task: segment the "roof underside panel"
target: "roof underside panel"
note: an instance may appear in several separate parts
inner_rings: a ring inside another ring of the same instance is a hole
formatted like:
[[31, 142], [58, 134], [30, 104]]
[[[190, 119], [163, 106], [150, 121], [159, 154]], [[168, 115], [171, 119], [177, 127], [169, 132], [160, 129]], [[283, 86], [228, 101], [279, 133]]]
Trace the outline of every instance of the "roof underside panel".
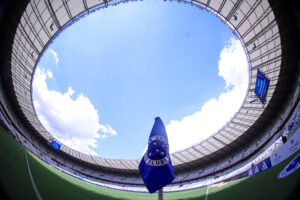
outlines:
[[[199, 0], [195, 3], [198, 7], [205, 8], [215, 14], [221, 19], [227, 20], [226, 23], [231, 29], [235, 29], [237, 34], [241, 41], [248, 56], [250, 69], [249, 82], [249, 90], [244, 102], [240, 110], [226, 126], [209, 138], [185, 150], [170, 155], [174, 165], [179, 165], [212, 155], [216, 152], [235, 142], [239, 138], [257, 121], [264, 112], [264, 110], [272, 98], [277, 84], [280, 71], [282, 50], [278, 26], [276, 22], [274, 14], [267, 0], [258, 1], [234, 0], [213, 1]], [[91, 0], [49, 1], [36, 0], [29, 3], [21, 19], [15, 34], [11, 57], [11, 70], [14, 90], [21, 110], [36, 131], [48, 141], [52, 140], [53, 136], [46, 131], [37, 118], [32, 106], [31, 91], [31, 78], [35, 66], [38, 59], [53, 37], [59, 35], [61, 28], [65, 28], [75, 22], [82, 16], [89, 14], [89, 8], [93, 9], [100, 8], [99, 6], [107, 6], [104, 1]], [[62, 144], [61, 150], [77, 158], [98, 166], [115, 168], [123, 170], [133, 169], [137, 169], [139, 160], [116, 160], [92, 157], [73, 150]], [[258, 69], [270, 80], [270, 84], [266, 99], [265, 105], [262, 105], [254, 93], [257, 69]], [[114, 1], [115, 4], [122, 1]]]

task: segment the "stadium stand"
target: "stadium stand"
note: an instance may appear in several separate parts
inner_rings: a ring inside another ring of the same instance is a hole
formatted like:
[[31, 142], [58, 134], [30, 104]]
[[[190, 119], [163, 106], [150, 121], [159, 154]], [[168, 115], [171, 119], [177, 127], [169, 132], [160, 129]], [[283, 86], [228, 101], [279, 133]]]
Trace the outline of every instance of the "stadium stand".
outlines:
[[[229, 122], [211, 137], [182, 151], [175, 152], [171, 157], [176, 173], [176, 177], [172, 183], [164, 188], [170, 199], [181, 199], [186, 195], [196, 199], [213, 185], [238, 179], [239, 185], [232, 190], [239, 194], [238, 189], [245, 192], [242, 188], [243, 180], [251, 185], [251, 181], [259, 180], [263, 183], [271, 180], [277, 183], [275, 187], [280, 191], [279, 186], [290, 192], [299, 179], [299, 172], [292, 178], [288, 178], [289, 182], [279, 182], [270, 176], [276, 171], [276, 173], [291, 160], [290, 156], [299, 151], [300, 118], [299, 33], [299, 4], [293, 1], [276, 0], [246, 1], [225, 1], [190, 0], [177, 2], [187, 3], [209, 12], [217, 17], [241, 40], [248, 58], [250, 75], [248, 93], [241, 108]], [[48, 46], [62, 31], [89, 14], [98, 10], [124, 3], [129, 1], [64, 1], [12, 0], [0, 2], [0, 35], [2, 39], [1, 43], [0, 60], [1, 69], [0, 82], [0, 112], [1, 136], [19, 151], [23, 150], [19, 143], [28, 151], [29, 159], [33, 164], [32, 168], [44, 174], [58, 174], [57, 170], [90, 185], [97, 186], [104, 194], [109, 193], [109, 197], [101, 197], [108, 199], [118, 199], [111, 190], [103, 190], [105, 188], [142, 193], [147, 191], [138, 172], [137, 166], [140, 160], [115, 160], [90, 156], [79, 152], [60, 143], [61, 151], [54, 150], [50, 144], [53, 138], [40, 123], [35, 114], [31, 97], [31, 78], [36, 64]], [[17, 180], [27, 185], [21, 191], [27, 199], [34, 199], [35, 197], [28, 175], [24, 159], [19, 153], [7, 151], [12, 155], [18, 155], [16, 161], [20, 163], [20, 171], [14, 168], [10, 170], [25, 177], [25, 182], [13, 176]], [[254, 93], [257, 69], [264, 73], [271, 82], [263, 105]], [[5, 197], [10, 196], [14, 199], [20, 199], [19, 193], [13, 194], [8, 183], [0, 181], [0, 188]], [[269, 159], [272, 161], [272, 167], [265, 172], [259, 165]], [[269, 177], [269, 180], [260, 179], [260, 173], [253, 178], [251, 169], [255, 169]], [[285, 193], [281, 194], [275, 192], [269, 196], [277, 194], [278, 199], [285, 199], [289, 194]], [[0, 180], [10, 180], [2, 171]], [[5, 133], [10, 133], [14, 140], [6, 139]], [[288, 147], [293, 151], [288, 153], [280, 154]], [[180, 195], [176, 197], [171, 193], [180, 191]], [[37, 181], [41, 188], [45, 184], [41, 181]], [[52, 194], [43, 191], [49, 198]], [[219, 193], [229, 197], [229, 193]], [[9, 164], [11, 159], [4, 158]], [[134, 193], [132, 199], [138, 199]], [[49, 181], [54, 178], [48, 175]], [[43, 180], [39, 177], [34, 178], [38, 180]], [[5, 154], [0, 149], [1, 155]], [[3, 149], [6, 143], [2, 143]]]
[[[299, 120], [300, 112], [300, 102], [297, 107], [284, 127], [265, 145], [263, 147], [260, 151], [256, 152], [253, 156], [242, 162], [240, 162], [242, 155], [253, 153], [258, 147], [259, 144], [256, 142], [249, 146], [246, 150], [239, 153], [230, 158], [230, 162], [222, 162], [211, 165], [206, 168], [180, 174], [175, 179], [172, 184], [171, 184], [165, 188], [165, 192], [188, 190], [214, 184], [231, 178], [238, 175], [242, 175], [238, 178], [241, 178], [243, 173], [266, 158], [269, 157], [283, 145], [281, 134], [284, 133], [289, 138], [299, 129], [300, 119]], [[22, 136], [15, 132], [23, 145], [27, 149], [32, 153], [53, 167], [71, 176], [92, 184], [103, 186], [109, 188], [119, 189], [123, 190], [139, 192], [148, 192], [143, 186], [143, 183], [141, 179], [137, 177], [128, 177], [104, 174], [100, 174], [90, 169], [76, 165], [76, 163], [66, 162], [66, 160], [59, 158], [52, 158], [47, 155], [47, 153], [43, 153], [36, 147]], [[268, 139], [266, 136], [259, 141], [262, 143]], [[178, 186], [178, 189], [173, 185]]]

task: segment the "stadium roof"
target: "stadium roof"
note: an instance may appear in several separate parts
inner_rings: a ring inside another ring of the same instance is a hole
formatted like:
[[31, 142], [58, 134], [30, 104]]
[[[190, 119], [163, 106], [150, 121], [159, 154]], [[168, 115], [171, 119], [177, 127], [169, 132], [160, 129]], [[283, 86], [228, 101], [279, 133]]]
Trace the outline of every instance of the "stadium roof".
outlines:
[[[207, 10], [224, 22], [241, 41], [246, 52], [249, 64], [249, 84], [248, 91], [241, 108], [227, 125], [215, 134], [207, 139], [182, 151], [171, 154], [172, 163], [177, 171], [189, 169], [222, 159], [240, 149], [250, 142], [260, 137], [266, 128], [272, 125], [274, 116], [279, 116], [289, 101], [299, 78], [299, 70], [297, 63], [299, 48], [298, 34], [294, 20], [289, 18], [289, 13], [282, 7], [291, 5], [282, 2], [262, 0], [258, 1], [235, 0], [212, 1], [208, 0], [189, 0], [177, 2], [188, 3], [201, 9]], [[31, 91], [33, 73], [38, 61], [49, 44], [64, 30], [81, 18], [97, 10], [129, 1], [115, 0], [111, 1], [85, 0], [69, 0], [57, 1], [44, 0], [18, 1], [5, 1], [7, 8], [5, 11], [7, 16], [2, 23], [1, 38], [7, 42], [2, 44], [1, 58], [2, 64], [1, 78], [11, 104], [19, 119], [23, 123], [31, 130], [34, 137], [41, 137], [49, 143], [55, 138], [47, 132], [38, 119], [33, 107]], [[126, 172], [136, 172], [139, 160], [117, 160], [95, 157], [81, 153], [62, 144], [61, 151], [77, 159], [104, 169], [120, 170]], [[270, 83], [265, 104], [261, 103], [254, 93], [256, 82], [256, 75], [258, 69], [269, 79]]]

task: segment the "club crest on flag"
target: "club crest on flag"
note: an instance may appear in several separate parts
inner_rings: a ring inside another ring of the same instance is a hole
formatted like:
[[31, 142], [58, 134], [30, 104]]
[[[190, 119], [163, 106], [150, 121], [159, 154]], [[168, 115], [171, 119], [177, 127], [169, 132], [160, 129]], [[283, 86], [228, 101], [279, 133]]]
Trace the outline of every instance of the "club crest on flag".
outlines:
[[169, 152], [168, 150], [169, 148], [167, 139], [162, 136], [158, 135], [156, 135], [149, 138], [148, 145], [148, 150], [146, 154], [145, 152], [144, 159], [144, 160], [147, 165], [154, 166], [163, 166], [167, 164], [170, 160], [169, 156]]

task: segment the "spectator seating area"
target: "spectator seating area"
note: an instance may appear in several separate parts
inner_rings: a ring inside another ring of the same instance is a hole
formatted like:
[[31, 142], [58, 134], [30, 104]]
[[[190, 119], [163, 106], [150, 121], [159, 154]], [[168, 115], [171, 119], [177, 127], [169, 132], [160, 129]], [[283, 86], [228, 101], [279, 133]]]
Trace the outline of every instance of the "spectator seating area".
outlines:
[[[274, 153], [279, 148], [283, 145], [282, 137], [285, 136], [288, 138], [292, 136], [295, 131], [300, 127], [300, 103], [298, 103], [297, 107], [283, 127], [280, 120], [261, 138], [230, 157], [224, 160], [211, 165], [206, 166], [193, 171], [187, 172], [180, 174], [176, 174], [176, 177], [172, 183], [164, 188], [166, 192], [187, 190], [202, 187], [224, 181], [237, 176], [241, 177], [245, 176], [245, 172], [249, 169]], [[86, 182], [102, 187], [106, 187], [121, 190], [140, 192], [147, 192], [142, 180], [140, 177], [130, 177], [120, 176], [113, 174], [107, 174], [85, 166], [84, 164], [80, 165], [60, 156], [54, 152], [49, 152], [45, 147], [30, 138], [28, 138], [21, 134], [11, 123], [7, 121], [1, 112], [1, 123], [5, 125], [14, 138], [20, 143], [29, 151], [51, 166], [69, 175]], [[273, 135], [271, 140], [269, 135]], [[260, 150], [256, 152], [257, 149], [261, 149]]]

